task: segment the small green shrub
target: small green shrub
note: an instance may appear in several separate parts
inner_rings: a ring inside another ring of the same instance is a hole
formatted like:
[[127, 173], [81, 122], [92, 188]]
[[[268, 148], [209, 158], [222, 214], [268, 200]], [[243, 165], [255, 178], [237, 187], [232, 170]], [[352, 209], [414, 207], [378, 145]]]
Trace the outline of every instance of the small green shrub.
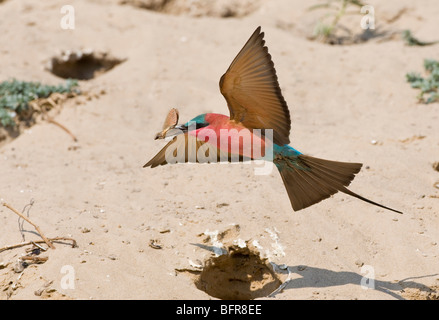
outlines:
[[406, 80], [410, 83], [412, 88], [420, 89], [421, 90], [418, 96], [419, 101], [423, 103], [427, 104], [435, 102], [439, 102], [439, 62], [435, 60], [431, 59], [424, 59], [424, 67], [428, 76], [424, 78], [418, 73], [411, 72], [406, 74]]
[[[339, 27], [340, 19], [344, 16], [348, 14], [357, 14], [360, 12], [354, 11], [348, 11], [349, 8], [354, 7], [360, 8], [364, 6], [362, 2], [358, 0], [327, 0], [327, 1], [310, 7], [309, 10], [324, 9], [328, 9], [328, 12], [320, 18], [314, 30], [314, 37], [323, 41], [324, 42], [330, 42], [332, 37], [334, 37], [335, 32]], [[332, 18], [329, 22], [329, 18]]]
[[30, 109], [29, 102], [36, 99], [49, 97], [53, 93], [73, 93], [71, 92], [79, 93], [78, 83], [77, 80], [68, 79], [65, 84], [61, 84], [57, 86], [46, 85], [36, 82], [29, 82], [13, 79], [8, 81], [4, 81], [0, 83], [0, 126], [9, 126], [13, 127], [16, 126], [16, 119], [19, 119], [21, 115]]

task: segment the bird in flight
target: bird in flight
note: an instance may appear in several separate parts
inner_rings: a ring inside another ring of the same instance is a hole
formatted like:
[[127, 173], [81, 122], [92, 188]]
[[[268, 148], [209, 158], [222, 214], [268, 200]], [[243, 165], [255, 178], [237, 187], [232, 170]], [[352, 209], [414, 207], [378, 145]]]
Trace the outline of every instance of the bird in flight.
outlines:
[[[163, 127], [163, 131], [157, 134], [156, 138], [172, 138], [144, 167], [152, 168], [170, 163], [181, 162], [214, 162], [225, 158], [228, 162], [262, 159], [272, 161], [276, 166], [281, 176], [291, 203], [293, 210], [297, 211], [308, 207], [328, 198], [339, 191], [369, 203], [399, 213], [403, 212], [382, 205], [359, 195], [346, 188], [351, 182], [362, 167], [361, 163], [340, 162], [317, 158], [304, 154], [289, 146], [291, 125], [290, 112], [281, 92], [273, 62], [265, 44], [264, 34], [258, 26], [219, 81], [220, 90], [228, 105], [230, 116], [213, 113], [202, 114], [183, 125], [177, 126], [178, 114], [175, 108], [171, 110]], [[267, 153], [268, 146], [272, 152]], [[234, 135], [229, 132], [239, 133]]]

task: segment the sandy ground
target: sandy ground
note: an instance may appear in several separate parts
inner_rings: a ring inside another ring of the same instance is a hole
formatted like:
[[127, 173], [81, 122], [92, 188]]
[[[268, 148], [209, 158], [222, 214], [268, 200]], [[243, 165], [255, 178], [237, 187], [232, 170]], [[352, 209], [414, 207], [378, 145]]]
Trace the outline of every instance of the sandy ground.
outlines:
[[[226, 1], [228, 11], [220, 3], [206, 9], [197, 1], [181, 1], [158, 12], [116, 1], [70, 1], [75, 10], [75, 30], [63, 30], [60, 26], [62, 1], [7, 0], [0, 4], [0, 81], [11, 78], [55, 84], [65, 81], [43, 69], [49, 59], [63, 50], [85, 48], [106, 52], [125, 61], [100, 76], [79, 82], [84, 94], [65, 102], [54, 118], [78, 136], [77, 144], [58, 127], [46, 121], [40, 121], [13, 140], [0, 146], [0, 198], [20, 211], [33, 199], [29, 215], [47, 237], [73, 237], [79, 246], [74, 249], [66, 243], [55, 243], [56, 247], [40, 254], [49, 258], [42, 264], [31, 264], [20, 273], [13, 270], [25, 247], [0, 252], [0, 298], [5, 299], [204, 299], [216, 298], [199, 289], [214, 286], [198, 279], [203, 265], [205, 279], [216, 278], [207, 270], [215, 256], [211, 250], [221, 246], [247, 244], [256, 253], [240, 271], [228, 261], [222, 285], [225, 293], [258, 291], [263, 299], [421, 299], [438, 297], [439, 273], [439, 190], [434, 187], [439, 175], [431, 166], [439, 160], [439, 104], [417, 104], [416, 91], [405, 81], [405, 73], [412, 71], [423, 72], [423, 58], [438, 58], [438, 46], [409, 47], [398, 37], [377, 37], [361, 44], [333, 46], [307, 39], [320, 12], [306, 11], [313, 2], [281, 0], [254, 1], [252, 7], [233, 6], [233, 1]], [[219, 79], [255, 28], [260, 25], [266, 33], [265, 39], [274, 60], [283, 94], [292, 112], [292, 146], [305, 153], [322, 158], [365, 163], [363, 168], [351, 185], [352, 190], [376, 201], [403, 211], [402, 215], [383, 210], [340, 193], [299, 213], [293, 211], [278, 172], [263, 176], [254, 175], [254, 165], [179, 165], [142, 169], [143, 165], [165, 144], [153, 139], [170, 108], [177, 107], [183, 122], [205, 112], [229, 113], [218, 87]], [[375, 8], [377, 29], [391, 33], [407, 29], [423, 40], [437, 40], [439, 6], [436, 0], [410, 1], [369, 1]], [[5, 207], [0, 207], [0, 247], [22, 242], [16, 215]], [[229, 279], [256, 266], [265, 272], [239, 286]], [[285, 283], [282, 290], [268, 298], [273, 286], [264, 286], [274, 277]], [[30, 224], [24, 224], [26, 241], [40, 239]], [[354, 18], [353, 30], [361, 33], [359, 15]], [[270, 274], [265, 267], [284, 266], [277, 274]]]

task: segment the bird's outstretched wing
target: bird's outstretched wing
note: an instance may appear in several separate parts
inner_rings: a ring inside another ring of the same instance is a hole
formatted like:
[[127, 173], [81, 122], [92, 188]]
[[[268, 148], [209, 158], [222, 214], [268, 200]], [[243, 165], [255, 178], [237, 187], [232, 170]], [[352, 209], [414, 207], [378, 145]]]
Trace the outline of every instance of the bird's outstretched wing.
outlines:
[[240, 123], [250, 129], [273, 129], [274, 142], [279, 145], [289, 144], [289, 137], [291, 125], [290, 114], [286, 102], [282, 96], [273, 62], [263, 39], [264, 35], [260, 27], [258, 27], [231, 64], [227, 71], [220, 79], [220, 90], [227, 102], [230, 113], [230, 119]]
[[186, 133], [175, 136], [169, 143], [168, 143], [147, 163], [142, 167], [146, 167], [150, 166], [152, 168], [170, 163], [172, 164], [174, 163], [201, 162], [197, 156], [197, 154], [201, 147], [207, 143], [200, 140], [193, 136], [189, 135]]
[[180, 134], [176, 136], [168, 143], [147, 163], [142, 167], [149, 167], [153, 168], [160, 165], [180, 163], [217, 163], [226, 161], [227, 162], [247, 161], [251, 159], [241, 155], [235, 155], [228, 152], [221, 151], [217, 146], [199, 139], [197, 137], [186, 134]]
[[149, 167], [154, 168], [161, 165], [180, 163], [209, 163], [232, 162], [242, 162], [251, 160], [252, 158], [237, 154], [233, 154], [229, 152], [221, 151], [217, 146], [199, 139], [197, 137], [184, 133], [176, 136], [169, 142], [147, 163], [142, 167]]

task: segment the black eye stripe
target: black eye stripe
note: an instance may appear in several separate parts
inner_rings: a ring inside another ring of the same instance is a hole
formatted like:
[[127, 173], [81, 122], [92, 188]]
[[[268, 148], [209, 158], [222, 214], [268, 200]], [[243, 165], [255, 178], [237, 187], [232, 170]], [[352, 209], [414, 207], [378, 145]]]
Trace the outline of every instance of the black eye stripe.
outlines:
[[186, 124], [182, 126], [181, 125], [181, 129], [187, 130], [189, 129], [194, 130], [194, 123], [195, 123], [195, 130], [205, 127], [209, 125], [209, 123], [201, 123], [194, 122], [192, 123], [188, 126], [188, 124]]
[[196, 123], [196, 129], [199, 129], [205, 127], [209, 125], [209, 123]]

